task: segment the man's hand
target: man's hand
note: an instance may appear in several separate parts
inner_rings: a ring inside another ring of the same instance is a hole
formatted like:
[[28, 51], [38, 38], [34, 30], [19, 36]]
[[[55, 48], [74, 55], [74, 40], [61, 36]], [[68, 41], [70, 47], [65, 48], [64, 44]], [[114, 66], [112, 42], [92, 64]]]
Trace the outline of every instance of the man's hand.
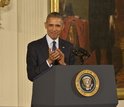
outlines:
[[109, 29], [111, 30], [112, 27], [114, 27], [114, 19], [112, 15], [110, 15], [109, 20]]
[[64, 55], [61, 51], [60, 49], [56, 49], [55, 51], [51, 51], [51, 49], [49, 49], [49, 58], [46, 60], [50, 63], [48, 64], [52, 64], [56, 59], [58, 61], [60, 65], [66, 65], [66, 63], [64, 61]]
[[48, 64], [52, 64], [55, 60], [59, 59], [60, 56], [58, 51], [54, 50], [56, 51], [51, 51], [51, 49], [49, 49], [49, 58], [46, 60], [50, 63]]
[[65, 56], [64, 55], [60, 49], [57, 49], [55, 50], [59, 52], [59, 56], [58, 59], [57, 59], [60, 65], [66, 65], [65, 61], [64, 60]]

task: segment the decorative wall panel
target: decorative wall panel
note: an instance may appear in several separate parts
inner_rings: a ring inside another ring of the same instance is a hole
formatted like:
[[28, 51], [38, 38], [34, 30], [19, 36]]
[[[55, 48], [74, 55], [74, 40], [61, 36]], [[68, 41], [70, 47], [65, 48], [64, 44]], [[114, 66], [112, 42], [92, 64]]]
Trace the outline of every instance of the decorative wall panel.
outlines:
[[31, 101], [32, 87], [32, 82], [29, 81], [27, 77], [26, 64], [26, 56], [27, 46], [29, 42], [33, 41], [42, 37], [45, 35], [46, 31], [44, 28], [44, 25], [45, 19], [47, 15], [47, 0], [18, 0], [18, 60], [19, 82], [19, 106], [31, 107], [30, 106]]

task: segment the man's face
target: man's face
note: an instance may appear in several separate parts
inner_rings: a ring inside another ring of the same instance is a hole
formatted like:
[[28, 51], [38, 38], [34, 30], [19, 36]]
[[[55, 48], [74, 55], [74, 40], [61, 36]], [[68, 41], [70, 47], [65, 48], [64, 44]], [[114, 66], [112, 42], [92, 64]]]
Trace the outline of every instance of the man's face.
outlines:
[[61, 18], [57, 18], [51, 17], [47, 20], [48, 21], [44, 23], [46, 30], [47, 28], [47, 33], [51, 38], [51, 39], [55, 40], [60, 34], [64, 27], [64, 25]]

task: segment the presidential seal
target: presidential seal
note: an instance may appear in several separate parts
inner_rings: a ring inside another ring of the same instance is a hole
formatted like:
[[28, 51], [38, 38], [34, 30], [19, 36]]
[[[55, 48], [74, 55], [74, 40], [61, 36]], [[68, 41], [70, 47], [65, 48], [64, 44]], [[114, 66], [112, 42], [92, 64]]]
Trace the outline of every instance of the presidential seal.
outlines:
[[80, 72], [79, 72], [76, 77], [75, 81], [75, 85], [78, 92], [82, 95], [88, 97], [92, 96], [96, 94], [99, 88], [99, 83], [100, 85], [99, 80], [98, 76], [93, 72], [94, 71], [89, 70], [84, 70]]

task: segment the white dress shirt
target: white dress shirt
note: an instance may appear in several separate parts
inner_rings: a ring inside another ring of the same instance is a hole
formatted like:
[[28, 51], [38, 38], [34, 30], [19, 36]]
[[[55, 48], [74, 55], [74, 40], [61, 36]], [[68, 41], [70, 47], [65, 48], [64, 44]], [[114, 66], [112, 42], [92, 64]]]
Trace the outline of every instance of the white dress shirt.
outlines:
[[56, 40], [52, 40], [48, 35], [46, 35], [46, 39], [49, 47], [50, 48], [52, 49], [53, 45], [53, 41], [57, 42], [56, 43], [56, 48], [59, 48], [59, 43], [58, 39], [59, 41], [58, 37]]
[[[46, 37], [46, 38], [49, 48], [51, 48], [51, 51], [53, 46], [53, 41], [57, 42], [56, 43], [56, 48], [59, 48], [59, 39], [57, 38], [56, 40], [52, 40], [47, 34]], [[50, 63], [46, 60], [47, 63], [49, 67], [52, 67], [52, 64], [48, 64]]]

